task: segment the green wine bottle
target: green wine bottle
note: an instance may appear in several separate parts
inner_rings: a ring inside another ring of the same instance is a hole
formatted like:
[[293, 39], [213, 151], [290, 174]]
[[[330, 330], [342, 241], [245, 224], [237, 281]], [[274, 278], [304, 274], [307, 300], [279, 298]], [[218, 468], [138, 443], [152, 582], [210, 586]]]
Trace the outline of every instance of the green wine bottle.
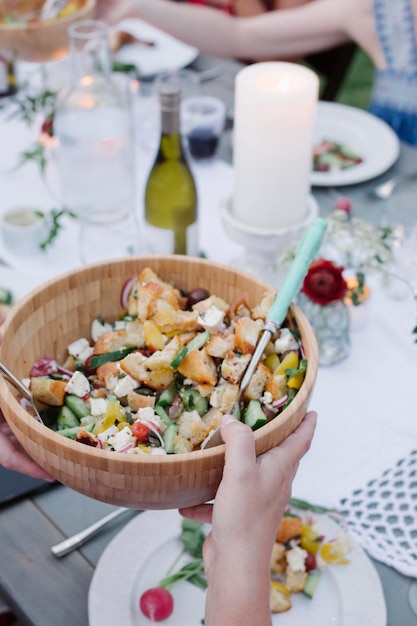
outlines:
[[149, 241], [153, 252], [163, 254], [185, 254], [193, 256], [198, 256], [197, 217], [197, 193], [194, 178], [186, 159], [182, 145], [180, 131], [180, 89], [178, 85], [167, 83], [161, 85], [159, 93], [161, 110], [161, 134], [158, 152], [147, 181], [145, 192], [145, 216]]

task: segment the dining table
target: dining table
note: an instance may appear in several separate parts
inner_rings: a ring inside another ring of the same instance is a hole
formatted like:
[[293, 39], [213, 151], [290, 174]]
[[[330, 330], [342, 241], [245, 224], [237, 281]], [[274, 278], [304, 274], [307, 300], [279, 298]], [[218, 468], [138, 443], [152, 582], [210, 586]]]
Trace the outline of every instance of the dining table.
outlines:
[[[365, 549], [380, 582], [386, 609], [386, 621], [377, 623], [370, 614], [369, 621], [356, 626], [415, 626], [417, 618], [410, 608], [408, 596], [417, 574], [416, 537], [410, 534], [415, 556], [406, 562], [399, 553], [391, 554], [383, 543], [388, 529], [373, 532], [373, 544], [355, 513], [355, 494], [362, 492], [362, 506], [378, 506], [369, 494], [369, 486], [407, 462], [417, 448], [416, 393], [417, 349], [411, 331], [416, 322], [415, 298], [397, 286], [394, 279], [388, 286], [376, 276], [362, 317], [352, 321], [350, 354], [343, 362], [319, 369], [316, 385], [310, 405], [319, 415], [317, 431], [310, 451], [301, 462], [293, 488], [293, 496], [347, 513], [354, 537]], [[140, 512], [132, 510], [115, 519], [81, 547], [61, 558], [52, 555], [51, 547], [115, 510], [114, 506], [85, 496], [55, 481], [0, 506], [0, 595], [10, 607], [22, 626], [87, 626], [89, 622], [89, 590], [99, 560], [110, 543]], [[243, 63], [199, 54], [188, 67], [210, 78], [199, 83], [199, 93], [218, 97], [227, 104], [228, 119], [216, 157], [207, 163], [192, 163], [200, 192], [200, 225], [202, 250], [209, 257], [232, 265], [242, 252], [238, 243], [229, 239], [222, 226], [218, 207], [233, 192], [233, 126], [234, 80]], [[389, 168], [371, 179], [348, 185], [312, 186], [311, 191], [321, 216], [326, 217], [333, 213], [337, 199], [349, 197], [356, 215], [377, 227], [403, 228], [402, 232], [412, 232], [417, 226], [417, 180], [411, 180], [400, 185], [389, 200], [380, 200], [370, 193], [376, 184], [394, 175], [417, 171], [417, 150], [401, 141], [398, 157]], [[37, 263], [13, 259], [0, 248], [2, 262], [26, 271], [38, 282], [61, 271], [60, 260], [51, 250], [49, 259]], [[13, 171], [13, 181], [1, 179], [7, 189], [25, 175], [22, 171]], [[414, 492], [407, 499], [415, 506], [410, 518], [417, 520], [416, 503], [417, 491], [414, 479]], [[132, 536], [131, 551], [141, 551], [141, 537]], [[29, 164], [28, 184], [36, 185], [35, 167]], [[140, 149], [140, 157], [149, 164], [153, 155]], [[138, 189], [143, 189], [146, 166], [139, 176]], [[0, 151], [8, 150], [3, 141]]]

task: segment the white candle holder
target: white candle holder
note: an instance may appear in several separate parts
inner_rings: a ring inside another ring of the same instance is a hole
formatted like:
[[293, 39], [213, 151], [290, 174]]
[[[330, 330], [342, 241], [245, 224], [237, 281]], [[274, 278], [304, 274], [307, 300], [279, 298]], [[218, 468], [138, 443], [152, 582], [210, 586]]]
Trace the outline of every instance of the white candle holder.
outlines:
[[221, 217], [227, 235], [235, 242], [243, 247], [242, 255], [230, 261], [232, 265], [254, 274], [280, 288], [286, 270], [282, 266], [281, 261], [283, 254], [297, 243], [318, 214], [318, 205], [313, 196], [309, 194], [307, 202], [307, 213], [305, 218], [299, 223], [283, 228], [273, 229], [259, 228], [244, 223], [233, 215], [232, 208], [232, 197], [229, 197], [221, 208]]

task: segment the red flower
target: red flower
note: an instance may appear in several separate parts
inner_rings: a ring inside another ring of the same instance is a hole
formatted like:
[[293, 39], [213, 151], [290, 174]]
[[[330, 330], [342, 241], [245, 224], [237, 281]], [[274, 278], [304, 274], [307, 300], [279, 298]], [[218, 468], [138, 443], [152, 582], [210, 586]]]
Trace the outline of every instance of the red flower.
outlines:
[[347, 284], [342, 274], [344, 268], [336, 265], [331, 261], [324, 259], [316, 259], [310, 266], [302, 286], [302, 292], [314, 302], [320, 305], [325, 305], [342, 299], [347, 291]]

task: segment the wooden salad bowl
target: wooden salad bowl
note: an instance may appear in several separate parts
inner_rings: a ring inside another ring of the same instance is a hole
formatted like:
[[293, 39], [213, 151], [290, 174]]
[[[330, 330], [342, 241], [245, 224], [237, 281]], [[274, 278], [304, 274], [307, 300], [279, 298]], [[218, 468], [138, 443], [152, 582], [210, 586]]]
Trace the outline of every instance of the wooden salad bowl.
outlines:
[[[24, 23], [24, 19], [27, 15], [40, 10], [45, 0], [25, 0], [17, 3], [6, 0], [0, 8], [0, 52], [16, 54], [17, 60], [39, 62], [57, 60], [67, 55], [69, 42], [68, 27], [74, 23], [83, 20], [92, 19], [94, 15], [96, 0], [75, 0], [78, 5], [78, 9], [67, 16], [55, 20]], [[17, 20], [21, 18], [23, 23], [5, 23], [3, 17], [8, 14], [13, 15]]]
[[[65, 359], [67, 346], [78, 337], [90, 337], [91, 321], [99, 315], [105, 320], [115, 320], [121, 312], [120, 291], [126, 280], [148, 266], [165, 281], [172, 281], [176, 287], [187, 289], [202, 287], [232, 303], [243, 296], [251, 307], [260, 302], [265, 292], [271, 289], [271, 285], [248, 273], [205, 259], [176, 256], [142, 256], [99, 263], [68, 272], [37, 287], [12, 308], [3, 327], [3, 341], [0, 351], [1, 360], [21, 379], [28, 376], [32, 364], [42, 356], [53, 355], [61, 364]], [[13, 433], [31, 457], [57, 480], [80, 493], [111, 504], [138, 509], [165, 509], [189, 506], [208, 501], [214, 497], [223, 473], [225, 445], [181, 454], [161, 455], [133, 455], [111, 452], [84, 445], [62, 436], [37, 421], [20, 405], [15, 390], [0, 376], [0, 406]], [[277, 445], [296, 429], [306, 412], [318, 371], [318, 353], [316, 340], [312, 328], [304, 315], [296, 305], [292, 305], [290, 311], [299, 328], [308, 365], [305, 379], [295, 398], [281, 414], [254, 432], [257, 455]]]

